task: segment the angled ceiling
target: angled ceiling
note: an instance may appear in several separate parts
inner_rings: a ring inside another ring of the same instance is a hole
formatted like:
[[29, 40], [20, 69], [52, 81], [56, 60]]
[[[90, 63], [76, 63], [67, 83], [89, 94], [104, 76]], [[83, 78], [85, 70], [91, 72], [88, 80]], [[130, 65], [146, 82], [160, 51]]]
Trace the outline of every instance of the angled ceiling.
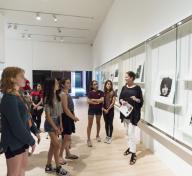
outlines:
[[[26, 40], [29, 38], [32, 40], [55, 42], [85, 43], [89, 44], [93, 43], [95, 36], [111, 6], [114, 0], [0, 0], [0, 11], [4, 14], [6, 21], [5, 27], [6, 31], [6, 37], [8, 38]], [[38, 12], [42, 20], [37, 20], [36, 17]], [[55, 16], [58, 20], [56, 23], [54, 20]]]

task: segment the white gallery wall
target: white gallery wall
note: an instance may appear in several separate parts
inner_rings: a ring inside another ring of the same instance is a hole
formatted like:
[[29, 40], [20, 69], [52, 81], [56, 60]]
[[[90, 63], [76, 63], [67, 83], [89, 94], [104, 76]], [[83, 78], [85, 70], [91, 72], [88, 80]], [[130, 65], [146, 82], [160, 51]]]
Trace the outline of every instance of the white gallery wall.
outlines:
[[110, 11], [109, 12], [98, 33], [93, 46], [93, 50], [94, 68], [114, 58], [115, 57], [147, 39], [168, 27], [184, 18], [192, 14], [192, 0], [115, 0]]
[[91, 45], [79, 44], [55, 43], [41, 42], [28, 40], [24, 40], [6, 39], [5, 50], [6, 66], [18, 66], [24, 68], [26, 71], [26, 75], [29, 80], [32, 80], [32, 70], [59, 70], [80, 71], [84, 70], [88, 71], [92, 70]]
[[[93, 64], [95, 68], [107, 62], [130, 49], [135, 46], [149, 38], [183, 19], [192, 14], [192, 0], [115, 0], [113, 5], [101, 27], [97, 35], [93, 45]], [[183, 175], [187, 176], [191, 175], [192, 167], [169, 150], [149, 136], [142, 139], [144, 144], [148, 147], [165, 163], [178, 175]], [[159, 64], [162, 68], [166, 68], [166, 61], [164, 62], [162, 61], [171, 58], [170, 63], [172, 63], [172, 58], [175, 58], [175, 50], [173, 54], [172, 49], [175, 45], [172, 41], [169, 45], [165, 45], [161, 47], [158, 47], [159, 52], [161, 49], [162, 54], [156, 57], [157, 51], [155, 46], [152, 54], [152, 58], [157, 58], [160, 60], [154, 60], [153, 59], [153, 64], [158, 65], [154, 62], [159, 62]], [[156, 121], [160, 122], [161, 125], [162, 120], [167, 122], [172, 120], [168, 114], [161, 116], [156, 116]], [[175, 67], [174, 62], [171, 67]], [[167, 126], [163, 126], [164, 130]]]

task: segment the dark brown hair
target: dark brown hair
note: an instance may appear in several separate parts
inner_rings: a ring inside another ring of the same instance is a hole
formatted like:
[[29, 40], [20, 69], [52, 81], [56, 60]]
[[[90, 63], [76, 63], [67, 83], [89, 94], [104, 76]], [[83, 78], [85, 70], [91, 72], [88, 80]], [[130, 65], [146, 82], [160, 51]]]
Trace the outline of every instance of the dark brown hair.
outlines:
[[[107, 80], [104, 85], [104, 92], [108, 92], [109, 91], [109, 92], [113, 91], [113, 84], [111, 80]], [[106, 86], [109, 82], [111, 84], [111, 88], [112, 89], [108, 90]]]
[[92, 80], [90, 85], [90, 89], [88, 90], [92, 91], [93, 90], [93, 86], [94, 82], [99, 83], [95, 80]]
[[129, 71], [125, 73], [131, 78], [133, 78], [133, 82], [135, 80], [136, 76], [136, 75], [133, 71]]

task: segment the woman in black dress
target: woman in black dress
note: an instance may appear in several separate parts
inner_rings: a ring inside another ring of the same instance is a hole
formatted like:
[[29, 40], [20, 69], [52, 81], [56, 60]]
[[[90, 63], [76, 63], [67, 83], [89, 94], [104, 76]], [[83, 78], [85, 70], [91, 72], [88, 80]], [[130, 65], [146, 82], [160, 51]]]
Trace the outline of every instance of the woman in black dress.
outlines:
[[125, 77], [126, 85], [122, 88], [119, 99], [121, 105], [122, 105], [126, 106], [128, 103], [133, 106], [133, 110], [132, 111], [129, 115], [130, 116], [126, 117], [121, 113], [120, 115], [121, 121], [125, 123], [128, 127], [128, 138], [129, 136], [128, 143], [128, 148], [125, 152], [124, 155], [132, 154], [130, 162], [131, 165], [135, 164], [136, 160], [136, 146], [137, 142], [136, 129], [138, 123], [140, 119], [141, 114], [141, 110], [143, 103], [143, 99], [142, 92], [141, 88], [137, 85], [134, 84], [134, 81], [136, 76], [134, 72], [130, 71], [126, 73]]

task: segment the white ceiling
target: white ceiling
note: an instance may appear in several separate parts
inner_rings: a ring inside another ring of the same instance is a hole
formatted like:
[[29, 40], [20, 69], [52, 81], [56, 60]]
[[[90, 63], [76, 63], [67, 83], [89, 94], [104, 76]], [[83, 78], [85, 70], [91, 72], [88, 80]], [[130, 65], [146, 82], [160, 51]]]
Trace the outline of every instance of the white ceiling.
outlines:
[[[98, 30], [101, 25], [111, 6], [114, 0], [0, 0], [0, 11], [5, 15], [6, 23], [6, 37], [9, 38], [27, 40], [28, 33], [32, 35], [32, 40], [46, 41], [53, 42], [60, 42], [62, 35], [64, 42], [77, 43], [86, 43], [91, 44], [93, 42]], [[40, 12], [41, 21], [36, 20], [36, 12]], [[56, 15], [58, 21], [54, 22], [52, 14], [64, 14], [62, 15]], [[13, 25], [8, 29], [9, 23], [13, 23]], [[17, 30], [14, 29], [14, 24], [17, 24]], [[58, 27], [61, 27], [61, 33], [58, 32]], [[11, 11], [13, 10], [22, 10], [20, 11]], [[23, 12], [25, 11], [31, 11], [29, 12]]]

